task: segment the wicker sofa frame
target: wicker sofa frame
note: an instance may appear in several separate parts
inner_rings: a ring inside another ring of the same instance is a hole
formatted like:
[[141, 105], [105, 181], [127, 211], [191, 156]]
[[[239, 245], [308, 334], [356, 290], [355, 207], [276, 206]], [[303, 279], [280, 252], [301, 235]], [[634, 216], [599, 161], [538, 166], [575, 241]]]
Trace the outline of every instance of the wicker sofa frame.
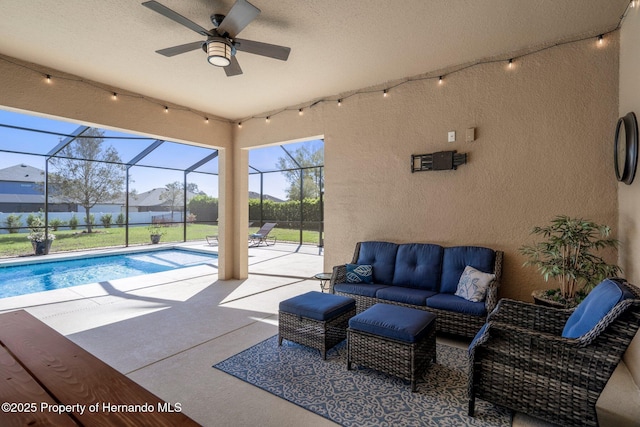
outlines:
[[[334, 267], [330, 284], [330, 292], [339, 295], [346, 296], [352, 298], [356, 301], [356, 313], [358, 314], [377, 303], [382, 303], [398, 305], [427, 311], [437, 316], [437, 331], [469, 338], [473, 338], [481, 327], [484, 325], [487, 319], [485, 316], [477, 316], [430, 307], [413, 305], [370, 297], [334, 291], [334, 285], [337, 283], [342, 283], [346, 281], [346, 265], [339, 265]], [[487, 290], [485, 302], [486, 312], [489, 313], [495, 308], [498, 301], [498, 291], [502, 273], [503, 251], [495, 251], [495, 256], [494, 273], [496, 277]], [[355, 264], [359, 257], [361, 242], [357, 242], [351, 263]]]
[[471, 347], [470, 355], [469, 396], [469, 415], [473, 415], [476, 397], [484, 400], [564, 426], [598, 426], [595, 403], [638, 330], [640, 323], [640, 288], [624, 283], [636, 298], [619, 302], [591, 331], [577, 339], [561, 338], [562, 330], [572, 311], [550, 308], [514, 300], [502, 299], [488, 319], [487, 327]]

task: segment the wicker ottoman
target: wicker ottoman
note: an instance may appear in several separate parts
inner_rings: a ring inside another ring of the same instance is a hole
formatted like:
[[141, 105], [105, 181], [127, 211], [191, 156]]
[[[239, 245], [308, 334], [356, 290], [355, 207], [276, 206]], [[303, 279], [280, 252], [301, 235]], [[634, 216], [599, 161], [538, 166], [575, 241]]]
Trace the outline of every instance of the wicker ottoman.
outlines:
[[285, 339], [320, 350], [324, 359], [326, 360], [326, 351], [345, 339], [348, 320], [355, 315], [355, 300], [351, 298], [313, 291], [282, 301], [279, 305], [279, 346], [284, 338]]
[[347, 369], [350, 370], [353, 363], [390, 374], [411, 382], [411, 392], [416, 391], [416, 381], [427, 369], [431, 361], [436, 362], [436, 315], [425, 311], [401, 306], [378, 303], [349, 320], [349, 326], [347, 330]]

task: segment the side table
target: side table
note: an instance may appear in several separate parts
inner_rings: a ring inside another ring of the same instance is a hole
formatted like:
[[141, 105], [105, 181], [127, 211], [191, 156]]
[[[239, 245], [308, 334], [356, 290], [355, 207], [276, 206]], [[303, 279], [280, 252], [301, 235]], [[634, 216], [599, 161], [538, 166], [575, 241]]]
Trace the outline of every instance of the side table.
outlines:
[[330, 282], [332, 275], [332, 273], [319, 273], [314, 275], [314, 279], [320, 280], [321, 292], [329, 291], [330, 286]]

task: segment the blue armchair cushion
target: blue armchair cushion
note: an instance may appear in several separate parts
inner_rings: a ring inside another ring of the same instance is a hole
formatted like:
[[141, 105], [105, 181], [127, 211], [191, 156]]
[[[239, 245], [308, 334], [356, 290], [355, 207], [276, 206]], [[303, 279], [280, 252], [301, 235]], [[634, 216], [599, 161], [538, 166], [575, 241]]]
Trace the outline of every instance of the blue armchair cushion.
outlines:
[[378, 299], [397, 302], [407, 304], [419, 306], [426, 306], [426, 299], [436, 294], [436, 292], [428, 290], [409, 288], [394, 286], [390, 286], [379, 290], [375, 293]]
[[355, 307], [355, 301], [354, 299], [338, 295], [323, 293], [314, 291], [309, 292], [280, 302], [278, 310], [307, 318], [322, 321], [330, 320], [346, 312]]
[[373, 269], [371, 265], [350, 264], [346, 264], [346, 277], [347, 283], [372, 283], [372, 279]]
[[443, 294], [441, 293], [427, 299], [427, 307], [456, 312], [466, 314], [480, 316], [487, 316], [485, 302], [472, 302], [460, 297], [450, 294]]
[[388, 338], [412, 343], [418, 342], [425, 336], [429, 329], [429, 325], [436, 319], [435, 315], [426, 311], [394, 305], [378, 303], [349, 320], [349, 328]]
[[567, 338], [578, 338], [589, 332], [602, 319], [620, 302], [634, 296], [624, 285], [614, 280], [609, 279], [605, 279], [592, 290], [587, 296], [578, 306], [568, 319], [562, 333], [562, 337]]
[[438, 291], [439, 287], [442, 265], [443, 247], [438, 245], [412, 243], [414, 244], [403, 244], [399, 246], [397, 253], [393, 278], [393, 285], [411, 288], [424, 289], [432, 291]]
[[357, 261], [357, 264], [373, 266], [373, 282], [381, 284], [390, 285], [393, 280], [394, 269], [398, 245], [394, 243], [370, 241], [361, 243]]
[[486, 296], [487, 290], [490, 284], [495, 278], [495, 274], [484, 273], [470, 266], [466, 266], [460, 278], [455, 295], [464, 298], [469, 301], [476, 302], [484, 301]]
[[442, 274], [440, 292], [447, 293], [452, 295], [456, 292], [460, 278], [466, 266], [470, 266], [478, 270], [485, 272], [494, 272], [495, 256], [495, 251], [489, 248], [470, 246], [460, 246], [444, 248]]

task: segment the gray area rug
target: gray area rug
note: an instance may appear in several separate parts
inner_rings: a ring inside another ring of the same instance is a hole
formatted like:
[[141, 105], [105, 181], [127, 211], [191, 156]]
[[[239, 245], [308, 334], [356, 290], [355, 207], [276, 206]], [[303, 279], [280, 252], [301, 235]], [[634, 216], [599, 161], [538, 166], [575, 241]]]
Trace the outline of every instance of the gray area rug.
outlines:
[[347, 426], [511, 426], [511, 413], [481, 400], [476, 401], [475, 417], [467, 416], [467, 350], [437, 344], [437, 363], [430, 366], [423, 379], [419, 381], [416, 393], [411, 393], [409, 383], [394, 377], [367, 368], [346, 369], [346, 342], [342, 342], [327, 353], [327, 360], [323, 361], [319, 351], [284, 340], [282, 347], [278, 347], [276, 335], [213, 366], [218, 369], [337, 423]]

